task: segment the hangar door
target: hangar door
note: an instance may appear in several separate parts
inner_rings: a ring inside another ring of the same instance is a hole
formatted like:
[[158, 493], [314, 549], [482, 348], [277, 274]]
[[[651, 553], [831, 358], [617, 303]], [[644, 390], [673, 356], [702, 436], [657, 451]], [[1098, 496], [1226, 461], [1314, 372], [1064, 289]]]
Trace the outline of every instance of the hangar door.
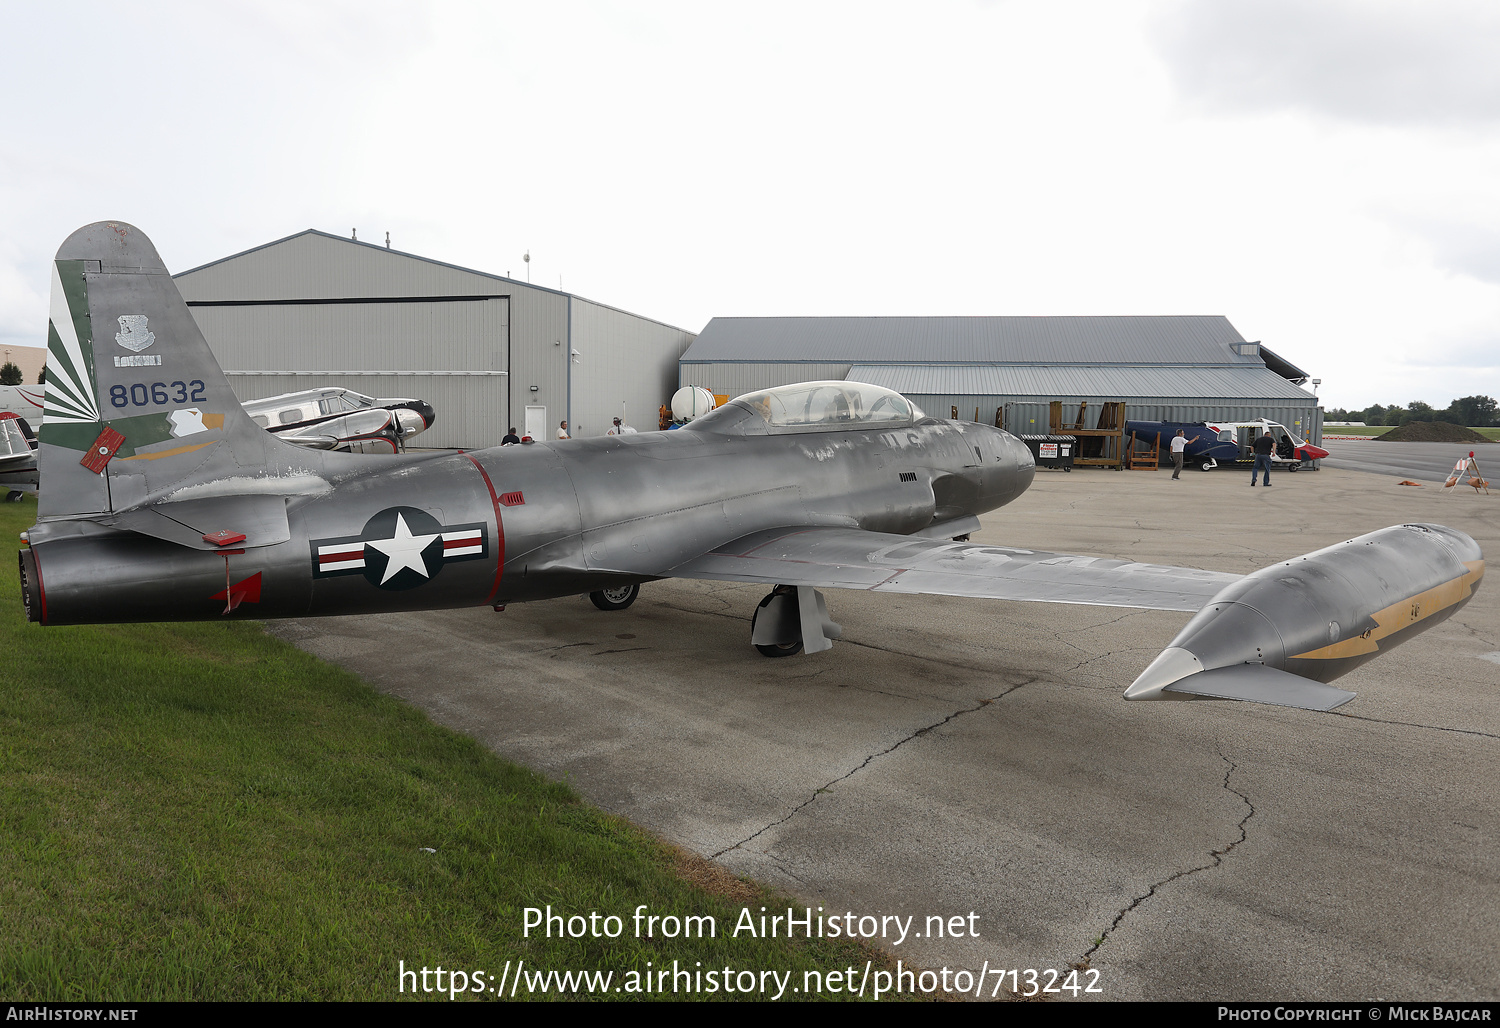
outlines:
[[508, 378], [510, 347], [509, 295], [494, 295], [231, 301], [188, 301], [191, 310], [241, 401], [321, 386], [343, 386], [372, 396], [426, 399], [435, 407], [437, 422], [413, 444], [428, 447], [481, 447], [499, 444], [508, 423]]

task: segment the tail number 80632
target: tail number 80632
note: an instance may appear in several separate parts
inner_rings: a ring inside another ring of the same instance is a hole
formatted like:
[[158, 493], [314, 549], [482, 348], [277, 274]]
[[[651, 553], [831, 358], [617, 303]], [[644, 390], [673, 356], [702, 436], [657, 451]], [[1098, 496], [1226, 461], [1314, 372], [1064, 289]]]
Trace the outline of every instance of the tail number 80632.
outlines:
[[113, 406], [119, 408], [133, 405], [139, 407], [177, 403], [200, 403], [206, 401], [204, 380], [192, 380], [191, 382], [175, 381], [171, 383], [155, 382], [149, 384], [137, 383], [128, 387], [122, 384], [113, 385], [110, 390], [110, 399]]

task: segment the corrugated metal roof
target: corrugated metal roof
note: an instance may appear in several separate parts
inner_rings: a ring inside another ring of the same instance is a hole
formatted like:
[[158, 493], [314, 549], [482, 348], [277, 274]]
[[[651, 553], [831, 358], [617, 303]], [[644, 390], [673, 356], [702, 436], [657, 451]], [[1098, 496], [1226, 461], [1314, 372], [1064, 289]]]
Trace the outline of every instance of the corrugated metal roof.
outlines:
[[1261, 343], [1260, 350], [1261, 357], [1269, 369], [1283, 378], [1291, 381], [1299, 385], [1307, 381], [1310, 374], [1275, 353]]
[[1200, 397], [1239, 400], [1299, 399], [1314, 403], [1316, 398], [1255, 362], [1256, 366], [1224, 367], [1097, 365], [853, 365], [847, 379], [886, 387], [908, 395], [1034, 396], [1047, 398], [1102, 397], [1121, 399]]
[[685, 361], [736, 361], [961, 362], [1084, 363], [1264, 365], [1259, 356], [1237, 354], [1231, 347], [1246, 341], [1224, 316], [1067, 316], [1045, 317], [978, 316], [970, 317], [760, 317], [712, 319], [681, 359]]
[[[561, 297], [572, 297], [582, 300], [586, 298], [564, 291], [454, 264], [395, 249], [375, 243], [332, 234], [314, 229], [305, 230], [174, 274], [173, 278], [185, 295], [191, 292], [195, 284], [192, 276], [250, 256], [272, 248], [310, 239], [318, 239], [355, 248], [363, 248], [364, 252], [417, 261], [434, 268], [445, 269], [516, 287]], [[643, 320], [650, 321], [676, 331], [686, 331], [668, 323], [640, 315], [594, 300], [586, 301]], [[188, 299], [206, 299], [189, 295]]]

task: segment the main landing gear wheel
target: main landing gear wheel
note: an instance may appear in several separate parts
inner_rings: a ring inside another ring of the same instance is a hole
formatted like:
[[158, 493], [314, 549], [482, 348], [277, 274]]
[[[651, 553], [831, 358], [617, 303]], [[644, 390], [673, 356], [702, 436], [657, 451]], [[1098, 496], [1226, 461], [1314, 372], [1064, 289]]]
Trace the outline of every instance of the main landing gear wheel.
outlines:
[[637, 598], [639, 593], [639, 583], [597, 591], [589, 593], [589, 599], [599, 610], [612, 611], [622, 610], [631, 606]]
[[802, 649], [803, 645], [800, 640], [794, 643], [782, 645], [758, 645], [754, 647], [764, 656], [770, 658], [792, 656], [798, 654]]
[[23, 498], [23, 492], [19, 490], [12, 490], [7, 493], [5, 500], [7, 502], [20, 502]]
[[[794, 642], [781, 644], [752, 644], [762, 655], [769, 658], [784, 657], [795, 655], [803, 649], [803, 641], [799, 639]], [[752, 618], [752, 641], [754, 637], [756, 623], [762, 612], [786, 587], [779, 587], [765, 597], [758, 606]]]

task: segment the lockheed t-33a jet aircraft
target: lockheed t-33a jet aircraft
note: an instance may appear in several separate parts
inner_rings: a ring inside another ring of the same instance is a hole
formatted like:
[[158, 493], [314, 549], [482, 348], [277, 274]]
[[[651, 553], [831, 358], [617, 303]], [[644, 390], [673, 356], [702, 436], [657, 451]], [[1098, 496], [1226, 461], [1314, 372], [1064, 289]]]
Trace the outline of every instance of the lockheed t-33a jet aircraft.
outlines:
[[78, 230], [61, 245], [53, 272], [39, 518], [19, 556], [27, 616], [44, 624], [296, 617], [494, 605], [588, 592], [604, 608], [629, 606], [641, 583], [670, 576], [761, 583], [771, 590], [755, 612], [750, 642], [769, 656], [826, 650], [839, 635], [821, 590], [849, 589], [1195, 611], [1189, 623], [1126, 691], [1127, 699], [1241, 699], [1327, 710], [1354, 695], [1324, 684], [1452, 614], [1468, 600], [1483, 575], [1482, 552], [1469, 535], [1437, 525], [1397, 525], [1243, 576], [964, 542], [980, 515], [1012, 501], [1030, 485], [1035, 467], [1025, 445], [1002, 430], [928, 417], [897, 392], [852, 382], [807, 382], [739, 397], [680, 430], [437, 454], [362, 456], [294, 447], [259, 429], [240, 406], [149, 239], [128, 224], [98, 223]]

